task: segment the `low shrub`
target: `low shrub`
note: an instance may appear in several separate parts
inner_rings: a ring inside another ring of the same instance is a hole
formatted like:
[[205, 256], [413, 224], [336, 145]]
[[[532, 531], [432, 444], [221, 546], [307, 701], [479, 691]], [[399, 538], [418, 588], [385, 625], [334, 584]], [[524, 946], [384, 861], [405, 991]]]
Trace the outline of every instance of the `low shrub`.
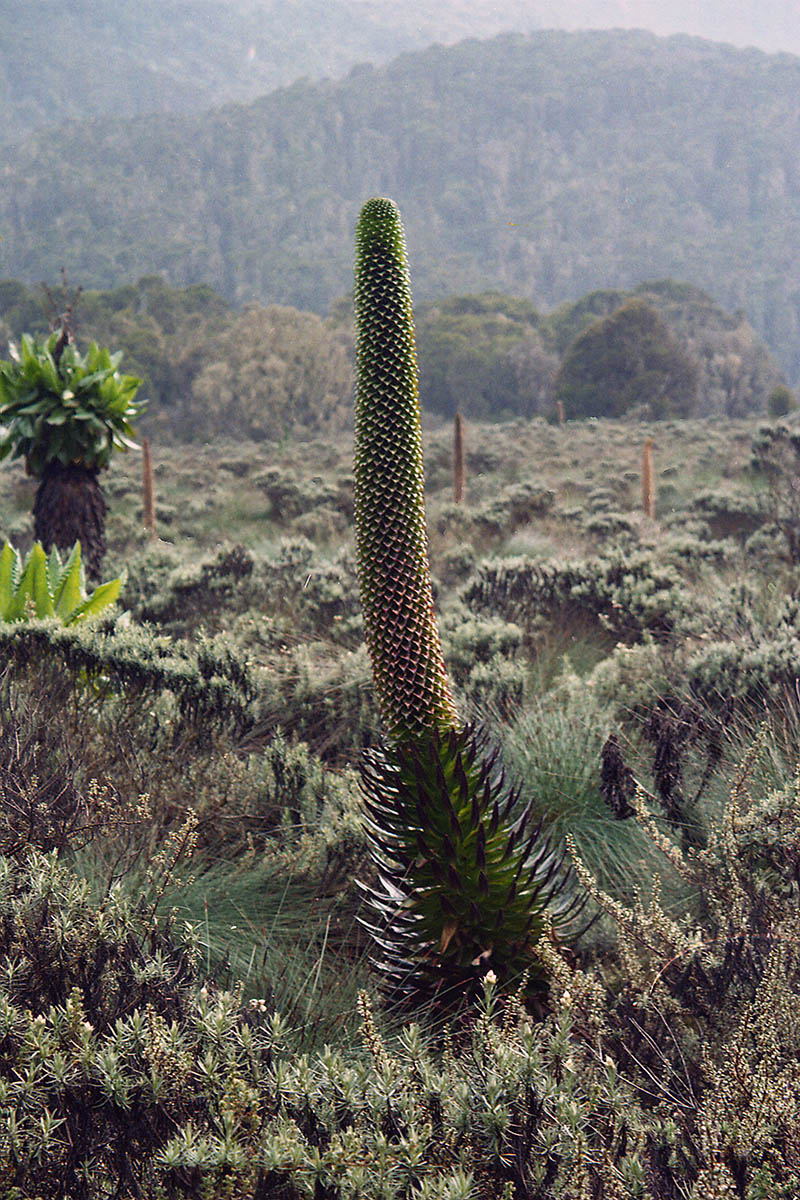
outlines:
[[244, 1200], [352, 1199], [397, 1200], [572, 1200], [581, 1195], [673, 1200], [678, 1196], [792, 1200], [796, 1193], [800, 1091], [800, 962], [796, 934], [800, 844], [800, 797], [796, 783], [761, 799], [748, 794], [746, 762], [704, 850], [682, 852], [660, 831], [638, 798], [636, 820], [696, 896], [691, 908], [671, 915], [655, 895], [627, 907], [602, 892], [578, 858], [576, 868], [606, 915], [618, 948], [592, 964], [569, 964], [547, 939], [540, 950], [552, 979], [550, 1013], [536, 1024], [514, 994], [501, 1002], [489, 972], [459, 1037], [413, 1024], [393, 1038], [381, 1033], [366, 994], [358, 1000], [364, 1049], [294, 1054], [286, 1024], [265, 1002], [199, 985], [197, 933], [155, 923], [149, 904], [132, 905], [120, 887], [93, 905], [87, 888], [61, 863], [32, 849], [18, 861], [0, 859], [0, 1044], [2, 1052], [0, 1179], [8, 1197], [90, 1200], [127, 1193], [148, 1200], [210, 1196]]
[[199, 741], [208, 741], [221, 729], [241, 734], [253, 723], [255, 687], [248, 661], [239, 655], [224, 636], [190, 645], [157, 635], [145, 627], [104, 625], [64, 627], [43, 620], [0, 626], [0, 651], [7, 662], [22, 671], [49, 664], [56, 692], [90, 700], [93, 692], [98, 696], [124, 692], [127, 704], [170, 695], [175, 710], [162, 716], [171, 721], [175, 738], [190, 730]]
[[646, 631], [655, 636], [667, 636], [674, 628], [690, 602], [673, 567], [660, 564], [650, 551], [643, 549], [624, 553], [616, 549], [584, 562], [543, 562], [528, 558], [485, 560], [461, 592], [461, 600], [476, 612], [495, 613], [530, 628], [532, 620], [543, 615], [580, 610], [590, 613], [600, 625], [624, 640], [638, 640]]
[[480, 534], [493, 537], [509, 535], [521, 526], [546, 515], [552, 509], [555, 499], [555, 494], [552, 490], [526, 482], [510, 485], [472, 514], [475, 527]]
[[[136, 614], [140, 621], [157, 624], [179, 634], [194, 627], [201, 621], [207, 621], [214, 613], [219, 617], [219, 609], [239, 611], [249, 606], [252, 600], [252, 588], [248, 586], [254, 567], [254, 558], [250, 551], [240, 545], [222, 547], [214, 557], [189, 566], [179, 565], [172, 570], [159, 590], [154, 592], [140, 582], [137, 589], [139, 593]], [[150, 553], [145, 559], [144, 566], [151, 568], [151, 574], [158, 574], [158, 567], [164, 565], [165, 557]]]

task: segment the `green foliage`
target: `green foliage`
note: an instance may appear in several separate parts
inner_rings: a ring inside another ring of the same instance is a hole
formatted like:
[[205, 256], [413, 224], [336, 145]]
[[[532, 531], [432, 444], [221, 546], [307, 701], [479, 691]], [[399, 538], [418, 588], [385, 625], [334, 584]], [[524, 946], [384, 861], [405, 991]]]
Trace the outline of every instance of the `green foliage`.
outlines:
[[76, 543], [64, 563], [55, 546], [47, 556], [37, 541], [24, 559], [10, 543], [6, 542], [0, 554], [0, 622], [23, 621], [30, 615], [40, 619], [55, 618], [66, 626], [96, 615], [117, 601], [121, 584], [120, 578], [103, 584], [86, 596], [81, 560], [80, 542]]
[[619, 417], [633, 410], [656, 419], [689, 414], [694, 403], [697, 384], [695, 366], [678, 345], [654, 309], [641, 300], [630, 300], [610, 315], [597, 321], [577, 337], [565, 353], [556, 382], [555, 398], [562, 401], [567, 417], [603, 416]]
[[194, 330], [190, 347], [183, 348], [185, 375], [179, 386], [184, 398], [172, 420], [174, 427], [191, 426], [196, 437], [208, 437], [222, 431], [257, 440], [281, 441], [290, 435], [339, 431], [349, 424], [352, 369], [345, 346], [319, 316], [288, 307], [252, 305], [230, 317], [216, 330], [212, 321], [204, 322], [204, 331]]
[[[507, 763], [519, 781], [523, 800], [530, 803], [537, 818], [545, 821], [554, 838], [570, 835], [580, 855], [602, 887], [616, 897], [633, 903], [640, 889], [648, 890], [656, 876], [662, 879], [671, 900], [675, 897], [676, 874], [655, 848], [636, 821], [620, 818], [610, 809], [601, 789], [602, 750], [610, 731], [613, 712], [604, 700], [599, 702], [591, 682], [574, 674], [566, 667], [549, 691], [535, 694], [531, 700], [508, 711], [500, 729]], [[643, 756], [628, 743], [624, 751], [636, 764], [640, 776]]]
[[[231, 1042], [225, 1055], [216, 1039], [239, 1029], [238, 1070], [248, 1059], [246, 1025], [233, 997], [204, 998], [193, 985], [195, 952], [190, 945], [175, 945], [170, 938], [171, 921], [161, 928], [116, 887], [98, 908], [91, 904], [88, 887], [54, 859], [32, 851], [17, 865], [7, 858], [0, 861], [3, 918], [0, 945], [5, 977], [0, 1004], [4, 1049], [9, 1070], [0, 1089], [3, 1125], [6, 1132], [0, 1156], [0, 1173], [7, 1195], [97, 1198], [124, 1180], [154, 1196], [159, 1153], [187, 1108], [207, 1125], [224, 1104], [223, 1057], [229, 1081], [236, 1077]], [[219, 1088], [207, 1085], [209, 1069], [218, 1072]], [[28, 1083], [24, 1090], [13, 1081], [21, 1070]], [[204, 1062], [204, 1069], [195, 1074], [190, 1065]]]
[[213, 611], [223, 605], [229, 608], [246, 608], [251, 597], [248, 585], [253, 572], [254, 563], [253, 556], [243, 545], [222, 547], [212, 560], [206, 560], [188, 567], [174, 566], [160, 590], [154, 592], [134, 583], [133, 588], [140, 594], [136, 611], [139, 619], [166, 627], [177, 633], [210, 616]]
[[25, 458], [26, 468], [39, 479], [54, 460], [67, 467], [74, 462], [91, 469], [107, 467], [113, 448], [125, 450], [134, 445], [132, 421], [141, 414], [144, 404], [134, 399], [141, 380], [117, 371], [121, 354], [112, 355], [93, 341], [85, 355], [71, 342], [55, 353], [60, 334], [55, 332], [42, 342], [23, 334], [19, 348], [11, 346], [11, 361], [0, 361], [0, 460], [8, 456]]
[[[740, 477], [758, 430], [753, 421], [663, 423], [657, 463], [672, 491], [657, 530], [638, 521], [640, 435], [617, 420], [552, 427], [539, 421], [474, 426], [475, 472], [464, 525], [449, 512], [451, 428], [425, 431], [434, 590], [444, 653], [461, 713], [488, 715], [520, 797], [514, 819], [531, 803], [530, 833], [543, 815], [554, 847], [565, 829], [597, 882], [581, 873], [607, 915], [561, 957], [547, 934], [515, 961], [510, 943], [491, 944], [498, 982], [528, 966], [527, 992], [499, 989], [477, 962], [459, 965], [476, 1003], [447, 1031], [437, 993], [422, 1001], [422, 1028], [399, 1032], [390, 1007], [355, 994], [381, 982], [369, 968], [370, 939], [356, 919], [359, 880], [386, 898], [379, 872], [405, 894], [431, 867], [404, 823], [394, 847], [412, 860], [379, 868], [353, 762], [380, 738], [349, 545], [284, 523], [312, 515], [315, 494], [345, 520], [348, 438], [286, 443], [269, 455], [247, 441], [177, 446], [156, 467], [174, 542], [143, 542], [138, 526], [139, 466], [127, 455], [115, 470], [109, 552], [127, 566], [123, 622], [61, 628], [52, 621], [6, 624], [0, 649], [0, 851], [11, 870], [0, 878], [0, 1009], [9, 1015], [0, 1074], [0, 1194], [93, 1200], [137, 1190], [143, 1200], [326, 1198], [575, 1200], [578, 1195], [670, 1200], [687, 1194], [795, 1199], [800, 970], [796, 958], [799, 803], [793, 781], [800, 742], [795, 681], [799, 674], [797, 572], [767, 522], [743, 543], [745, 519], [764, 522], [765, 475], [754, 473], [755, 500]], [[431, 759], [405, 790], [422, 796], [438, 863], [458, 848], [459, 888], [443, 889], [455, 909], [476, 892], [478, 833], [456, 787], [445, 790], [465, 836], [456, 838]], [[492, 549], [487, 595], [468, 610], [459, 595], [482, 515], [494, 503], [499, 538], [509, 526], [517, 486], [546, 490], [555, 499]], [[602, 750], [611, 730], [647, 800], [633, 817], [612, 813], [599, 789]], [[0, 506], [18, 544], [30, 542], [30, 485], [19, 461], [0, 471]], [[640, 548], [595, 553], [587, 526], [617, 513], [639, 530]], [[702, 489], [710, 523], [739, 522], [741, 539], [716, 540], [692, 507]], [[74, 985], [93, 1032], [62, 1035]], [[766, 707], [770, 721], [762, 761], [740, 765]], [[390, 786], [401, 768], [391, 746], [372, 760]], [[46, 888], [38, 884], [36, 848], [59, 854]], [[381, 930], [393, 953], [418, 951], [397, 926]], [[186, 837], [197, 844], [186, 870], [169, 868]], [[379, 802], [381, 821], [402, 810], [394, 787]], [[173, 992], [166, 984], [180, 954], [193, 958]], [[457, 728], [462, 766], [484, 770]], [[470, 942], [464, 922], [446, 947], [452, 958]], [[505, 563], [514, 584], [507, 597], [492, 574]], [[409, 891], [425, 920], [434, 901]], [[182, 916], [195, 926], [186, 946], [178, 929]]]
[[792, 392], [785, 385], [779, 384], [770, 392], [767, 402], [767, 410], [769, 415], [775, 419], [787, 415], [797, 407], [797, 402]]
[[[349, 337], [314, 315], [287, 307], [251, 305], [239, 312], [209, 286], [171, 287], [158, 275], [148, 275], [133, 283], [103, 291], [82, 291], [73, 319], [84, 336], [98, 343], [119, 346], [132, 373], [140, 377], [149, 399], [147, 421], [151, 434], [180, 440], [201, 439], [221, 434], [245, 438], [280, 440], [297, 431], [337, 431], [349, 424], [352, 383]], [[14, 339], [42, 322], [42, 303], [35, 291], [13, 281], [0, 281], [0, 314]]]
[[528, 416], [547, 411], [552, 402], [552, 391], [557, 361], [541, 336], [542, 319], [530, 303], [495, 293], [485, 293], [479, 296], [458, 296], [436, 305], [421, 305], [418, 314], [418, 337], [423, 403], [426, 410], [452, 417], [458, 411], [473, 419], [496, 420], [512, 414]]
[[797, 1187], [794, 1142], [800, 1111], [798, 1080], [800, 973], [795, 933], [800, 801], [796, 784], [754, 797], [747, 790], [750, 755], [703, 852], [682, 853], [658, 829], [639, 800], [636, 818], [643, 832], [697, 893], [697, 905], [672, 916], [655, 895], [629, 908], [603, 893], [580, 863], [580, 874], [607, 912], [615, 943], [593, 967], [568, 964], [547, 940], [540, 950], [552, 982], [552, 1012], [535, 1024], [514, 995], [503, 1001], [490, 974], [479, 991], [472, 1022], [459, 1039], [430, 1040], [416, 1024], [391, 1039], [381, 1033], [367, 995], [358, 998], [363, 1048], [349, 1055], [333, 1047], [298, 1056], [285, 1021], [258, 997], [249, 1004], [198, 979], [200, 929], [188, 929], [183, 938], [116, 887], [98, 902], [66, 866], [36, 851], [0, 862], [2, 988], [0, 1002], [5, 1067], [0, 1092], [4, 1131], [0, 1165], [8, 1195], [100, 1199], [124, 1184], [146, 1200], [179, 1200], [199, 1195], [302, 1200], [321, 1192], [333, 1200], [361, 1195], [380, 1200], [487, 1200], [513, 1195], [520, 1200], [571, 1200], [580, 1195], [626, 1195], [642, 1200], [672, 1200], [678, 1194], [791, 1200]]
[[[160, 276], [145, 276], [136, 283], [104, 291], [82, 291], [75, 320], [86, 337], [121, 348], [132, 373], [141, 377], [149, 400], [148, 424], [152, 433], [180, 440], [218, 434], [275, 439], [304, 430], [330, 433], [350, 424], [349, 395], [352, 389], [350, 304], [338, 303], [328, 321], [287, 308], [252, 305], [240, 313], [208, 285], [172, 288]], [[696, 366], [698, 383], [695, 409], [706, 414], [738, 415], [767, 406], [770, 391], [779, 385], [780, 373], [748, 324], [724, 311], [699, 289], [666, 280], [632, 289], [596, 292], [543, 316], [524, 300], [497, 293], [458, 296], [419, 306], [417, 327], [424, 410], [451, 416], [458, 407], [474, 419], [497, 420], [504, 415], [552, 416], [554, 383], [559, 361], [573, 339], [597, 318], [607, 316], [629, 300], [641, 300], [653, 307]], [[35, 290], [9, 279], [0, 283], [0, 315], [13, 339], [43, 323], [42, 303]], [[471, 446], [472, 465], [479, 470], [480, 447]]]
[[712, 536], [718, 538], [747, 537], [762, 526], [769, 511], [763, 503], [761, 498], [750, 490], [745, 490], [725, 483], [718, 487], [698, 491], [691, 502], [692, 514], [706, 524]]
[[520, 527], [546, 515], [551, 509], [555, 500], [555, 493], [548, 488], [539, 486], [532, 482], [517, 482], [503, 489], [490, 500], [476, 509], [471, 515], [476, 531], [479, 535], [495, 537], [506, 536]]

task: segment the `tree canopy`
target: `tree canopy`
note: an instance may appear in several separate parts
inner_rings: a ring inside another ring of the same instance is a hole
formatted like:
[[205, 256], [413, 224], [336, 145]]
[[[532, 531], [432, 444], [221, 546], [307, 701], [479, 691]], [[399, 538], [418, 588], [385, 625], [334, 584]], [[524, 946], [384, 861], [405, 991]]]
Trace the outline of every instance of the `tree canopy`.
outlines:
[[642, 299], [630, 299], [608, 316], [595, 321], [572, 342], [563, 359], [556, 382], [556, 399], [561, 401], [567, 417], [620, 417], [637, 410], [657, 419], [669, 416], [687, 416], [691, 411], [697, 394], [697, 370], [691, 359], [681, 348], [655, 310]]

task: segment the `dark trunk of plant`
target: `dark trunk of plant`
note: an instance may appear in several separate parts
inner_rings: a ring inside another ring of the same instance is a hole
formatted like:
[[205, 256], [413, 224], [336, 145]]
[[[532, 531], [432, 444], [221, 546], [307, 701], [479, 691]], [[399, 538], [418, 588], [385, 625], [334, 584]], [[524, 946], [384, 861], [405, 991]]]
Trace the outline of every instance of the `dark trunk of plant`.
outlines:
[[106, 550], [105, 525], [107, 506], [99, 483], [97, 470], [74, 464], [65, 467], [60, 462], [52, 462], [48, 466], [38, 488], [33, 509], [35, 537], [48, 552], [54, 545], [61, 551], [69, 551], [78, 539], [81, 543], [82, 557], [89, 580], [100, 581], [102, 562]]

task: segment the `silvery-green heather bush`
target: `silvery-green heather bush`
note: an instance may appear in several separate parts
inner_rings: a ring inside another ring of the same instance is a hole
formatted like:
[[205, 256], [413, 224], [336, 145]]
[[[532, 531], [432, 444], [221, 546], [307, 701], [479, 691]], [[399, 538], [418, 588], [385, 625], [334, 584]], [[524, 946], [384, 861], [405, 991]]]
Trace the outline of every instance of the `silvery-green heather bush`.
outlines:
[[0, 1185], [8, 1197], [228, 1196], [240, 1199], [361, 1196], [382, 1200], [433, 1198], [571, 1200], [579, 1196], [757, 1198], [796, 1196], [800, 1086], [798, 1078], [800, 974], [796, 930], [800, 800], [796, 784], [761, 801], [748, 795], [745, 763], [705, 850], [684, 855], [657, 827], [639, 800], [636, 817], [655, 845], [696, 890], [702, 917], [669, 915], [657, 899], [627, 907], [600, 892], [579, 861], [579, 872], [615, 929], [616, 953], [594, 968], [576, 969], [546, 940], [541, 952], [552, 983], [550, 1016], [533, 1022], [518, 991], [502, 1000], [487, 973], [468, 1035], [434, 1040], [415, 1024], [387, 1041], [366, 994], [359, 999], [362, 1051], [293, 1054], [289, 1030], [277, 1012], [201, 981], [200, 929], [179, 936], [117, 887], [93, 904], [88, 887], [54, 856], [32, 849], [0, 862], [0, 951], [4, 964], [0, 1013], [3, 1059]]

